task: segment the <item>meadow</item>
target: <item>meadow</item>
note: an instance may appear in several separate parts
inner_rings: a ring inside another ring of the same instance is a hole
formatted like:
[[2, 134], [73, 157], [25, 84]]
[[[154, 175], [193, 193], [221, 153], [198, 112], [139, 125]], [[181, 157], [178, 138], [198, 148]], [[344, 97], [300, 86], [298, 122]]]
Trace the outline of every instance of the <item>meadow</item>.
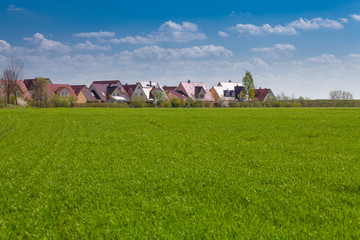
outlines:
[[158, 109], [54, 108], [50, 109], [0, 109], [0, 239], [77, 239], [82, 238], [99, 239], [230, 239], [234, 238], [299, 239], [360, 238], [360, 109], [300, 109]]

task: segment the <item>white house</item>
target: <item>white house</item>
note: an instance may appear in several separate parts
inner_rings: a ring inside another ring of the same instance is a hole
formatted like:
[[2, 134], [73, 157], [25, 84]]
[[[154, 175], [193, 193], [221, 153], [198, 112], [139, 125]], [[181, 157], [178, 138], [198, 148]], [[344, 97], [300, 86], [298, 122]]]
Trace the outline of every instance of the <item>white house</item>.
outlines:
[[138, 82], [134, 91], [131, 97], [132, 100], [134, 100], [139, 97], [141, 97], [143, 101], [150, 101], [155, 100], [155, 93], [159, 92], [161, 93], [164, 100], [166, 101], [168, 100], [167, 96], [165, 92], [159, 83], [150, 81], [149, 82], [143, 81], [139, 81], [141, 82]]

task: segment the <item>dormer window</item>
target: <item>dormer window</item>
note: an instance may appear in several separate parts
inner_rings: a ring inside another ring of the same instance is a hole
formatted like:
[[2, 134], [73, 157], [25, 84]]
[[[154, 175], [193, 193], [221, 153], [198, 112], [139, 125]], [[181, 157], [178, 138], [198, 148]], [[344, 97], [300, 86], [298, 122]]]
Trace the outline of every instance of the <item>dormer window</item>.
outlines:
[[105, 93], [103, 92], [102, 93], [102, 94], [105, 98]]

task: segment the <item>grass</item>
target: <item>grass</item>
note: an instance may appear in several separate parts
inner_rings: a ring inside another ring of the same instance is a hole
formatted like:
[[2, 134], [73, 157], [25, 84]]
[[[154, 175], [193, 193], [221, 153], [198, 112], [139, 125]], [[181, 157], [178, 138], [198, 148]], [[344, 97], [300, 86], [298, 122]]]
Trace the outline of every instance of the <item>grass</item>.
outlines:
[[2, 109], [0, 113], [0, 238], [60, 239], [97, 238], [186, 239], [277, 238], [281, 239], [340, 238], [360, 238], [360, 168], [360, 113], [358, 109]]

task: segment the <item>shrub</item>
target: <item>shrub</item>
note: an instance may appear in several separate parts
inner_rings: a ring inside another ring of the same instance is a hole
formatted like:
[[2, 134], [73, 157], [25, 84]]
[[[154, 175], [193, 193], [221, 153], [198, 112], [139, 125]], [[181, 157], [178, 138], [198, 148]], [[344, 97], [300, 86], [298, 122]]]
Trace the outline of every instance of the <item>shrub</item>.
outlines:
[[145, 104], [141, 97], [140, 96], [136, 96], [134, 100], [133, 102], [132, 100], [132, 106], [136, 108], [140, 108], [144, 107], [144, 103]]
[[72, 99], [68, 97], [63, 97], [57, 94], [55, 94], [51, 100], [51, 105], [54, 107], [71, 107], [71, 103]]
[[165, 108], [171, 108], [172, 106], [173, 105], [169, 102], [165, 102], [164, 105]]
[[172, 107], [180, 107], [180, 99], [176, 98], [172, 98], [174, 99], [171, 99], [170, 103]]

